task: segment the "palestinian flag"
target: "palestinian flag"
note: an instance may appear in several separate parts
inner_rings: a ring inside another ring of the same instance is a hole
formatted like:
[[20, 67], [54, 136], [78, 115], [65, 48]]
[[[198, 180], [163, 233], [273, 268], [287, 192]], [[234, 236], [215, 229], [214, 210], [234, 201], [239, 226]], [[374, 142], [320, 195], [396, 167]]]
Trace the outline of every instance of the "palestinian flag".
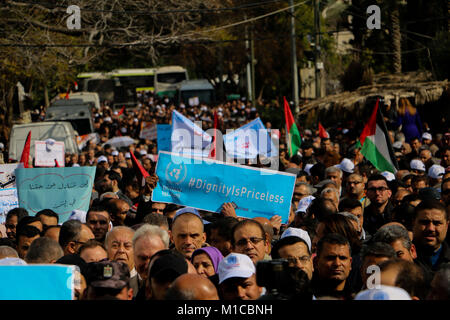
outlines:
[[31, 130], [30, 130], [27, 136], [22, 153], [21, 158], [19, 162], [22, 163], [24, 168], [29, 168], [29, 159], [30, 153], [31, 135], [32, 134]]
[[367, 160], [369, 160], [376, 169], [380, 171], [388, 171], [395, 174], [398, 169], [398, 165], [394, 154], [389, 136], [379, 105], [379, 99], [377, 99], [376, 105], [368, 122], [361, 133], [359, 141], [362, 146], [361, 152]]
[[289, 105], [285, 97], [283, 97], [284, 101], [284, 112], [286, 124], [286, 141], [289, 152], [289, 156], [291, 157], [296, 154], [301, 145], [301, 136], [296, 124]]

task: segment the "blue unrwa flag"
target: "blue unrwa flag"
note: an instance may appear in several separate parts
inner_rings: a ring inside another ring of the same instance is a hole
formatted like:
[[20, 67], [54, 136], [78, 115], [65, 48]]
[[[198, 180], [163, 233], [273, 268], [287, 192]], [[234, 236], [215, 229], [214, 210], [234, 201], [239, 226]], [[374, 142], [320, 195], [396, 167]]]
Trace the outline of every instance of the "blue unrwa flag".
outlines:
[[0, 266], [0, 277], [1, 281], [0, 292], [0, 300], [72, 300], [74, 296], [75, 277], [74, 276], [75, 266], [63, 265], [11, 265], [7, 266]]
[[152, 201], [171, 203], [198, 208], [207, 211], [216, 212], [220, 211], [222, 204], [226, 202], [233, 202], [237, 205], [236, 212], [238, 216], [247, 218], [262, 217], [270, 218], [274, 215], [280, 215], [283, 223], [287, 224], [296, 176], [292, 174], [222, 162], [208, 159], [196, 159], [188, 157], [183, 157], [169, 152], [159, 152], [156, 170], [159, 180], [157, 186], [153, 191]]
[[169, 124], [157, 124], [157, 147], [158, 151], [171, 151], [171, 140], [172, 126]]
[[259, 117], [245, 125], [235, 130], [231, 133], [224, 135], [223, 138], [227, 155], [233, 158], [242, 159], [242, 158], [249, 159], [253, 159], [260, 155], [267, 157], [274, 157], [278, 156], [278, 149], [273, 142], [268, 131], [263, 124]]
[[19, 206], [27, 209], [30, 215], [34, 215], [41, 210], [46, 209], [51, 209], [59, 214], [59, 222], [64, 223], [70, 216], [74, 209], [88, 212], [95, 175], [96, 167], [56, 167], [54, 168], [22, 168], [16, 169], [16, 184], [19, 202]]
[[206, 147], [210, 145], [212, 138], [198, 126], [190, 120], [175, 110], [173, 110], [172, 117], [171, 151], [177, 153], [189, 153], [192, 149], [197, 155], [206, 154], [207, 155]]

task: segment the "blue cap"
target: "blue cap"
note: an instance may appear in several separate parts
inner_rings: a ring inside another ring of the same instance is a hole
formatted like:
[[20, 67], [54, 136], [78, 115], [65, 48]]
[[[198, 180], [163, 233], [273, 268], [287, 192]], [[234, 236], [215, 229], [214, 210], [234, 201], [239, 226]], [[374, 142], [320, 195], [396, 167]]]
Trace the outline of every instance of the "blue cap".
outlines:
[[210, 222], [203, 219], [198, 210], [192, 207], [187, 207], [177, 210], [173, 218], [173, 221], [175, 221], [177, 217], [183, 214], [190, 213], [195, 215], [201, 219], [204, 225], [205, 224], [209, 224]]

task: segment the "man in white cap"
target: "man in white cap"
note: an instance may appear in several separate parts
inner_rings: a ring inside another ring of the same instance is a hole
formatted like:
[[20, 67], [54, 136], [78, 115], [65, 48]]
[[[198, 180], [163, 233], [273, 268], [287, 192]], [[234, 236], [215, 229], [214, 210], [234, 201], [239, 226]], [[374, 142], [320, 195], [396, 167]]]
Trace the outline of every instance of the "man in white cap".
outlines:
[[98, 167], [102, 167], [106, 170], [109, 170], [109, 165], [108, 160], [106, 156], [102, 155], [103, 156], [99, 156], [97, 160], [97, 165]]
[[426, 132], [422, 134], [422, 144], [430, 146], [432, 141], [432, 135], [430, 133]]
[[218, 267], [219, 285], [219, 294], [222, 300], [257, 300], [261, 295], [263, 291], [263, 288], [258, 286], [256, 280], [256, 268], [251, 259], [246, 254], [232, 253], [221, 260]]
[[282, 234], [280, 240], [275, 245], [272, 251], [272, 258], [275, 259], [282, 258], [288, 260], [290, 266], [303, 270], [311, 281], [314, 269], [311, 251], [311, 240], [308, 233], [302, 229], [290, 227]]
[[411, 298], [407, 292], [403, 289], [397, 287], [384, 285], [380, 285], [379, 288], [366, 289], [362, 291], [357, 294], [354, 300], [411, 300]]
[[430, 186], [436, 189], [440, 192], [441, 191], [441, 187], [442, 179], [445, 173], [445, 168], [437, 164], [435, 164], [430, 167], [428, 171], [429, 183]]
[[416, 159], [412, 159], [410, 163], [410, 167], [411, 171], [417, 175], [424, 175], [426, 170], [425, 164], [420, 160]]

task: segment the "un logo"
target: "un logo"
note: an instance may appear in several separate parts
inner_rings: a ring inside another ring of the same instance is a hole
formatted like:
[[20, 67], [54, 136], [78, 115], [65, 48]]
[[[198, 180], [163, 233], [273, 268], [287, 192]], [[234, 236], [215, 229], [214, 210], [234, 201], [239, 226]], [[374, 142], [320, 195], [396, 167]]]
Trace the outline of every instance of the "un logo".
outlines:
[[184, 163], [176, 164], [175, 164], [171, 162], [167, 165], [165, 172], [165, 176], [167, 181], [174, 184], [179, 184], [183, 182], [185, 180], [187, 173], [186, 167]]

